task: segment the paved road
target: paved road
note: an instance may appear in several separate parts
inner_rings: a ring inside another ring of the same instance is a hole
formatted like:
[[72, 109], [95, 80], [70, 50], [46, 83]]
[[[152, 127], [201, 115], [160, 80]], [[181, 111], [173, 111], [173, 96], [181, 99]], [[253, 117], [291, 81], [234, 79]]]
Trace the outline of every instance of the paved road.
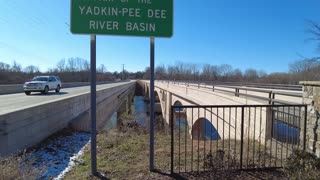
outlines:
[[[36, 106], [63, 99], [74, 96], [76, 96], [90, 92], [90, 86], [82, 86], [84, 87], [66, 88], [67, 89], [62, 88], [60, 92], [61, 93], [55, 93], [55, 91], [50, 91], [50, 93], [46, 95], [44, 95], [40, 93], [35, 92], [28, 96], [23, 93], [4, 95], [0, 95], [0, 115], [12, 112], [30, 107]], [[108, 88], [120, 85], [130, 83], [128, 82], [122, 82], [118, 83], [113, 83], [101, 85], [97, 85], [97, 91], [99, 90]]]

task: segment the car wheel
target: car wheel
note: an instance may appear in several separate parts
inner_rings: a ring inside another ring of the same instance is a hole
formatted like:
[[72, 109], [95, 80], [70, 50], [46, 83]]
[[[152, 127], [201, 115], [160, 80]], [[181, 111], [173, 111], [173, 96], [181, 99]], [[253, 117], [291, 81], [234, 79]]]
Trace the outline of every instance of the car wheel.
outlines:
[[57, 93], [61, 92], [60, 91], [60, 85], [58, 85], [55, 91]]
[[30, 95], [32, 93], [29, 91], [25, 91], [26, 96], [27, 95]]
[[45, 86], [44, 93], [44, 94], [48, 94], [49, 90], [48, 86]]

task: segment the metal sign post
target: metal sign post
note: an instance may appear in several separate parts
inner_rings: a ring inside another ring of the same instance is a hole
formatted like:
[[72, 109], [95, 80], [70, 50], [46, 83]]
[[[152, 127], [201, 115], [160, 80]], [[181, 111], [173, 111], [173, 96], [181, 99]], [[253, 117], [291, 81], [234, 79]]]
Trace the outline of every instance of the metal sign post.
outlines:
[[92, 175], [96, 175], [97, 174], [96, 161], [96, 35], [91, 35], [91, 42], [90, 40], [91, 46], [91, 58], [90, 62], [91, 70], [91, 167]]
[[151, 37], [150, 40], [150, 171], [153, 171], [154, 169], [154, 53], [154, 37]]

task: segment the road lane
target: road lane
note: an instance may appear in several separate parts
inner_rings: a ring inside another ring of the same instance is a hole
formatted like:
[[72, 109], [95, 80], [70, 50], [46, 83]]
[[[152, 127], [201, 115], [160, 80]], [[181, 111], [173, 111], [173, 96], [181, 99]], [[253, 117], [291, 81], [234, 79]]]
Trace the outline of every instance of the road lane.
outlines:
[[[44, 95], [40, 93], [34, 92], [30, 95], [28, 96], [23, 93], [12, 94], [4, 95], [0, 95], [0, 115], [5, 114], [19, 110], [44, 104], [51, 102], [56, 101], [75, 96], [88, 93], [90, 92], [90, 86], [81, 86], [83, 87], [66, 88], [62, 88], [59, 94], [54, 91], [50, 91], [49, 94]], [[129, 82], [122, 82], [118, 83], [114, 83], [99, 85], [97, 85], [97, 91], [121, 85], [131, 83]]]

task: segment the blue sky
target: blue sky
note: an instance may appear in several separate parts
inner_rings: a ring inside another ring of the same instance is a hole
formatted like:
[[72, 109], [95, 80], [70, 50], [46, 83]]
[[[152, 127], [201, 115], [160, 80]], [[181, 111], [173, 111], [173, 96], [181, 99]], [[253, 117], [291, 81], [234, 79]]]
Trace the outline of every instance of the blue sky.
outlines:
[[[267, 73], [276, 72], [287, 72], [289, 63], [300, 59], [300, 55], [310, 57], [319, 55], [316, 51], [316, 42], [305, 42], [310, 35], [306, 33], [308, 25], [305, 21], [310, 20], [320, 23], [320, 0], [203, 0], [199, 1], [181, 0], [174, 0], [174, 34], [172, 38], [156, 39], [156, 65], [162, 64], [166, 65], [178, 62], [205, 64], [229, 64], [242, 70], [253, 68], [266, 71]], [[89, 60], [90, 54], [90, 35], [74, 35], [70, 33], [70, 29], [67, 24], [70, 24], [70, 0], [0, 0], [0, 61], [11, 64], [15, 60], [24, 66], [35, 65], [44, 71], [55, 66], [59, 59], [73, 57], [81, 57]], [[141, 37], [111, 36], [97, 36], [97, 65], [105, 64], [108, 71], [121, 71], [123, 63], [128, 71], [144, 70], [149, 64], [149, 39]]]

